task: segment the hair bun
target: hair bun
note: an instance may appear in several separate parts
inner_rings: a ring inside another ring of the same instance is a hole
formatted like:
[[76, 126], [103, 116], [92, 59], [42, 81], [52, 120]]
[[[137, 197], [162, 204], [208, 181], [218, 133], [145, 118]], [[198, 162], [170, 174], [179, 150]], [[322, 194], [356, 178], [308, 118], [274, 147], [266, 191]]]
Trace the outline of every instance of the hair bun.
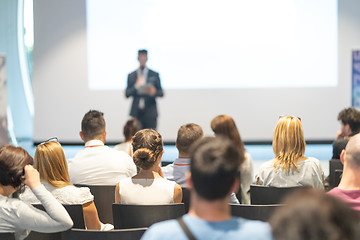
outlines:
[[139, 161], [147, 161], [150, 157], [151, 159], [151, 151], [145, 148], [141, 148], [136, 151], [135, 152], [133, 156], [135, 161], [136, 158]]
[[146, 148], [141, 148], [137, 150], [136, 150], [133, 155], [134, 164], [140, 168], [147, 169], [151, 167], [156, 161], [156, 159], [153, 152], [150, 150]]

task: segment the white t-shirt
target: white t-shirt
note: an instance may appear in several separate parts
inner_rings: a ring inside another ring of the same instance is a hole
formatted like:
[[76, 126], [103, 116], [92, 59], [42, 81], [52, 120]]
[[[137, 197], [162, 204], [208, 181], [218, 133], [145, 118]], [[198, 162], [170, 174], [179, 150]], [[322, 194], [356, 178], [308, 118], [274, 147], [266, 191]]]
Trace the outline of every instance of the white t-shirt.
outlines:
[[81, 151], [73, 158], [68, 160], [68, 164], [70, 179], [72, 184], [97, 185], [116, 185], [121, 179], [134, 176], [136, 173], [136, 167], [131, 157], [127, 154], [104, 145], [103, 141], [97, 140], [86, 141], [85, 148]]
[[288, 173], [281, 169], [276, 170], [274, 167], [274, 160], [268, 161], [261, 165], [258, 174], [255, 176], [256, 180], [259, 178], [260, 184], [265, 186], [282, 187], [307, 186], [311, 186], [316, 188], [323, 189], [323, 171], [319, 160], [315, 158], [310, 157], [305, 160], [298, 162], [299, 168], [293, 172], [290, 168], [290, 172]]
[[149, 205], [153, 205], [168, 204], [173, 203], [174, 195], [175, 182], [163, 178], [145, 179], [141, 179], [127, 178], [120, 181], [119, 186], [119, 191], [121, 199], [121, 204], [128, 204]]
[[130, 155], [131, 157], [131, 153], [132, 145], [130, 142], [125, 142], [118, 144], [114, 146], [114, 150], [115, 149], [119, 151], [122, 151]]
[[[79, 188], [71, 185], [60, 188], [56, 188], [49, 184], [49, 183], [42, 181], [42, 183], [45, 187], [60, 203], [65, 204], [71, 205], [78, 204], [82, 204], [80, 205], [90, 202], [94, 201], [94, 197], [91, 193], [89, 188], [85, 187], [83, 187]], [[31, 204], [40, 204], [40, 202], [29, 188], [27, 187], [24, 192], [25, 193], [20, 194], [19, 198], [22, 200]]]

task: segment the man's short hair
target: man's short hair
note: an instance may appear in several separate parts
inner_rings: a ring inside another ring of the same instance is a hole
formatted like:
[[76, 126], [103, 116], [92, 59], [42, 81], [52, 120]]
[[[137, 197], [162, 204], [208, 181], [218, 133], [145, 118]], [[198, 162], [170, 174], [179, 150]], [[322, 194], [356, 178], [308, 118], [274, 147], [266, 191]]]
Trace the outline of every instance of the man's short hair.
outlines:
[[176, 142], [176, 146], [179, 151], [179, 152], [188, 154], [191, 145], [197, 140], [203, 136], [203, 132], [202, 127], [198, 125], [193, 123], [189, 123], [181, 126], [178, 131], [177, 136]]
[[148, 53], [146, 49], [141, 49], [139, 50], [138, 51], [138, 55], [147, 55], [147, 53]]
[[346, 108], [341, 111], [338, 115], [338, 120], [342, 122], [345, 126], [346, 125], [348, 124], [350, 128], [352, 133], [351, 136], [360, 132], [360, 112], [354, 108], [350, 107], [351, 108]]
[[91, 110], [85, 114], [82, 120], [81, 126], [81, 130], [83, 135], [86, 140], [90, 140], [99, 138], [104, 132], [105, 130], [105, 124], [104, 115], [102, 112], [95, 110]]
[[229, 139], [222, 137], [206, 137], [200, 139], [193, 144], [190, 150], [191, 162], [190, 166], [191, 176], [194, 188], [197, 194], [203, 198], [210, 201], [224, 198], [229, 194], [235, 179], [239, 177], [239, 168], [245, 157], [241, 155], [238, 149]]

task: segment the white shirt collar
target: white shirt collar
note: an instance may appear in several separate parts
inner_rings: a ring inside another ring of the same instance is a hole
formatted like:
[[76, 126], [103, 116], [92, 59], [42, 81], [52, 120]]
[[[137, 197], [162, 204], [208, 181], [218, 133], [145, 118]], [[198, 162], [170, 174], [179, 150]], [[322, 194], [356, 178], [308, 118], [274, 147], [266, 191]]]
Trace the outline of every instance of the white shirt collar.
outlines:
[[85, 143], [85, 147], [93, 146], [98, 145], [104, 146], [104, 144], [101, 140], [97, 140], [95, 138], [94, 140], [90, 140]]

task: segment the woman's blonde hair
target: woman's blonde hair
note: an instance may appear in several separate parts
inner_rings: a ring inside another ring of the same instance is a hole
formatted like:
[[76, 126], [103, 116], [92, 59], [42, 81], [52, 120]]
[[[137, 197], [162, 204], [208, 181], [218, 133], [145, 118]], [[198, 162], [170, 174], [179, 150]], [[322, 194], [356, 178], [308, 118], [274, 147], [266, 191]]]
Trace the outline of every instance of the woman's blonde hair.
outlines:
[[64, 152], [59, 142], [47, 142], [40, 145], [36, 148], [34, 159], [35, 164], [35, 168], [39, 171], [41, 180], [44, 180], [54, 187], [59, 188], [71, 185], [70, 180], [67, 163]]
[[279, 120], [277, 125], [275, 129], [273, 140], [273, 150], [275, 154], [275, 160], [274, 167], [277, 169], [282, 169], [289, 174], [291, 168], [292, 171], [297, 170], [298, 166], [297, 162], [299, 158], [303, 157], [305, 150], [305, 143], [302, 125], [301, 121], [298, 117], [286, 116], [282, 116]]
[[238, 130], [234, 120], [233, 119], [233, 118], [227, 115], [220, 115], [216, 117], [211, 121], [211, 128], [216, 135], [221, 135], [230, 139], [240, 151], [241, 155], [245, 156], [245, 151], [244, 144], [241, 138]]

